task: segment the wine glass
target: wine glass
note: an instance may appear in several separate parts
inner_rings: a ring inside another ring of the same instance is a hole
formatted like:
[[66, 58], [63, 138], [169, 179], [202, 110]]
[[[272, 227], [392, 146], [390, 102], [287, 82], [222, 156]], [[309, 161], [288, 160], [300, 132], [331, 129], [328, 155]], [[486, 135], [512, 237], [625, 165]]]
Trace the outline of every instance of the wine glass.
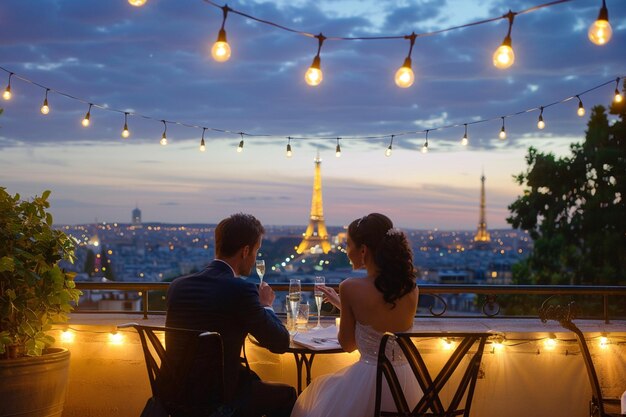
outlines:
[[314, 295], [318, 313], [317, 322], [315, 329], [321, 329], [320, 319], [321, 321], [321, 308], [323, 301], [323, 293], [320, 289], [320, 287], [325, 285], [325, 276], [316, 276], [314, 279]]
[[298, 279], [290, 279], [289, 286], [289, 290], [288, 299], [290, 306], [294, 327], [298, 316], [301, 299], [301, 281]]
[[256, 260], [256, 271], [258, 275], [260, 280], [260, 284], [262, 284], [263, 280], [263, 277], [265, 273], [265, 261], [263, 260]]

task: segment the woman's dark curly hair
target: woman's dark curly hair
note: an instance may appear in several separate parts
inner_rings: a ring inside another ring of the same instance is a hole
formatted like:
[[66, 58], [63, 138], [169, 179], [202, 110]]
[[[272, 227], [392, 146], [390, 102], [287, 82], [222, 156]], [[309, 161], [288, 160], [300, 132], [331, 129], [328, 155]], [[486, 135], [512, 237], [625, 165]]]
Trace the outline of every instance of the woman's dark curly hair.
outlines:
[[395, 306], [395, 301], [409, 293], [415, 288], [416, 272], [413, 263], [413, 256], [411, 248], [405, 234], [397, 229], [393, 229], [393, 222], [386, 216], [379, 213], [372, 213], [354, 221], [348, 226], [348, 233], [352, 241], [359, 246], [365, 244], [373, 254], [375, 263], [379, 270], [379, 273], [375, 280], [375, 286], [383, 295], [384, 301]]

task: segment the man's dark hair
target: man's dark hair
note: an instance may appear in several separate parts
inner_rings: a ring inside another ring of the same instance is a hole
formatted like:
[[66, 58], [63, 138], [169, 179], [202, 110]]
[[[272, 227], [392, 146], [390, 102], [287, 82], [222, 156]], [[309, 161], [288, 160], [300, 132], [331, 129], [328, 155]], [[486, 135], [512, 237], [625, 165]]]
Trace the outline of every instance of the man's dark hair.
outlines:
[[222, 220], [217, 226], [215, 230], [215, 249], [216, 257], [220, 258], [232, 256], [240, 249], [246, 246], [254, 247], [265, 232], [265, 230], [260, 221], [250, 214], [238, 213], [230, 216]]

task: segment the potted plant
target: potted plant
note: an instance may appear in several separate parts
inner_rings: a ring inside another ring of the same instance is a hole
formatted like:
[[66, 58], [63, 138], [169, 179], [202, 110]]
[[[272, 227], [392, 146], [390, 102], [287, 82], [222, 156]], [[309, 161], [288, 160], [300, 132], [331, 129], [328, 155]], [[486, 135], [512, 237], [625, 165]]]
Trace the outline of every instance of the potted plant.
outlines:
[[[46, 191], [40, 196], [28, 201], [21, 200], [20, 195], [10, 195], [5, 188], [0, 187], [0, 398], [12, 400], [0, 402], [0, 415], [21, 415], [20, 402], [24, 402], [25, 410], [42, 409], [37, 415], [60, 416], [65, 395], [69, 365], [69, 352], [63, 348], [50, 348], [55, 339], [47, 334], [53, 323], [66, 321], [81, 292], [74, 287], [73, 274], [63, 271], [58, 264], [60, 260], [74, 261], [74, 242], [65, 233], [52, 227], [53, 222], [52, 215], [48, 212], [50, 191]], [[44, 399], [44, 392], [58, 398]], [[55, 404], [42, 404], [51, 400]]]

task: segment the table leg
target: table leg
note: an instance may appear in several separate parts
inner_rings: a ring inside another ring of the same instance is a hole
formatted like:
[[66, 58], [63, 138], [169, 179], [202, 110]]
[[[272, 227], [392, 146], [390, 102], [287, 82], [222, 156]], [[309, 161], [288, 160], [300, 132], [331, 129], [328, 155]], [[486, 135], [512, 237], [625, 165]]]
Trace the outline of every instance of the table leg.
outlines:
[[299, 396], [302, 391], [302, 366], [305, 365], [306, 379], [306, 386], [310, 385], [311, 379], [311, 370], [312, 364], [316, 353], [311, 353], [308, 358], [305, 353], [299, 353], [293, 352], [294, 358], [296, 363], [297, 377], [297, 392]]

